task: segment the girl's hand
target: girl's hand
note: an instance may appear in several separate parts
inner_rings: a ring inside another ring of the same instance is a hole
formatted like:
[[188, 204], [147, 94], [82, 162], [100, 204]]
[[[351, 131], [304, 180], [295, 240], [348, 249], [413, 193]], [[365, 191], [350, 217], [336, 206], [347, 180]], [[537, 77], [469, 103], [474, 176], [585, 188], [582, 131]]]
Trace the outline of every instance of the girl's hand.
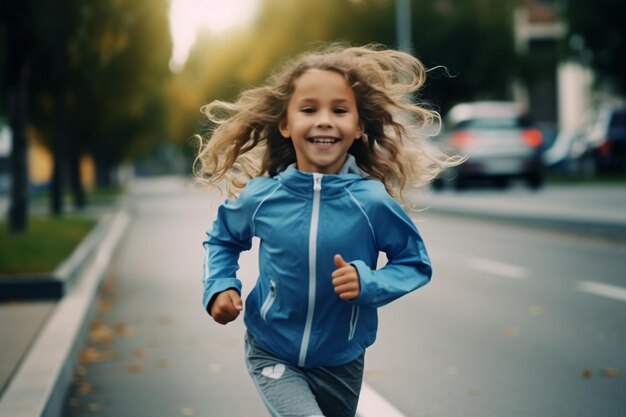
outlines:
[[337, 254], [334, 257], [334, 261], [336, 268], [332, 275], [332, 284], [336, 293], [337, 293], [342, 300], [352, 300], [357, 298], [360, 293], [360, 283], [358, 273], [355, 267], [349, 264], [343, 259], [341, 255]]
[[236, 319], [243, 309], [243, 304], [239, 294], [236, 290], [230, 289], [222, 292], [215, 296], [210, 307], [210, 314], [217, 323], [224, 325]]

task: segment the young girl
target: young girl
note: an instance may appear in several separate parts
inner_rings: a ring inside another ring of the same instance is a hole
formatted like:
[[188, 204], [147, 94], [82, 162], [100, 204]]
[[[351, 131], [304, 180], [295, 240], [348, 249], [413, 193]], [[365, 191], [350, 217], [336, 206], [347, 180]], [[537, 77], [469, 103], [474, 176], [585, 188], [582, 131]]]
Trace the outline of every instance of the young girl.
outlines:
[[[423, 242], [413, 222], [393, 197], [402, 199], [406, 186], [421, 186], [458, 160], [440, 153], [420, 135], [420, 129], [440, 122], [437, 113], [412, 102], [413, 94], [424, 84], [426, 70], [412, 55], [375, 46], [345, 47], [334, 45], [320, 51], [310, 52], [296, 58], [262, 86], [243, 92], [235, 103], [215, 101], [202, 109], [216, 126], [209, 141], [202, 143], [195, 167], [196, 178], [211, 185], [224, 186], [231, 196], [220, 208], [205, 243], [204, 306], [215, 321], [223, 325], [235, 320], [244, 308], [240, 297], [242, 286], [236, 274], [240, 252], [251, 248], [252, 237], [259, 237], [259, 278], [245, 302], [246, 358], [248, 370], [272, 416], [355, 416], [362, 381], [365, 349], [376, 340], [378, 308], [428, 283], [431, 276], [431, 265]], [[389, 262], [377, 270], [378, 252], [384, 252]]]

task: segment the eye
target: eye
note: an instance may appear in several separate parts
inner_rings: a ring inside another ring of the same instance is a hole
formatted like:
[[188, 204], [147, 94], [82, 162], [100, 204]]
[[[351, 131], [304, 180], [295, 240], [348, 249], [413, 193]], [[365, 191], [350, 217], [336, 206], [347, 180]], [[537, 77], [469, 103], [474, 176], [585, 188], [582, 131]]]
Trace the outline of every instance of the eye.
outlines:
[[338, 107], [333, 110], [333, 111], [338, 114], [343, 114], [348, 113], [348, 109], [347, 109], [343, 107]]
[[311, 107], [305, 107], [300, 110], [304, 113], [315, 113], [315, 108]]

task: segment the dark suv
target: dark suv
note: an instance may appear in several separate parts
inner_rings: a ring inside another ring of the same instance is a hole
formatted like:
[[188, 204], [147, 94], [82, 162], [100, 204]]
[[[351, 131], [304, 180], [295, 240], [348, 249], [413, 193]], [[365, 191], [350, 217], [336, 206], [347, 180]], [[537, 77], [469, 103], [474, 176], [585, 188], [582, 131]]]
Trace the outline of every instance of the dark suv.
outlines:
[[618, 106], [605, 106], [598, 111], [595, 121], [587, 132], [587, 139], [590, 144], [589, 151], [598, 171], [626, 171], [626, 105], [620, 105]]

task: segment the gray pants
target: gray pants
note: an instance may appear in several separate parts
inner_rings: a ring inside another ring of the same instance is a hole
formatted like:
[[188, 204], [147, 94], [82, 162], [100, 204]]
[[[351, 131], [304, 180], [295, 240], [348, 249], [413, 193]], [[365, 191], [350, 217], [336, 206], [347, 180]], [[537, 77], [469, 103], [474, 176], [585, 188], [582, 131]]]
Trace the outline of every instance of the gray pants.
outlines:
[[247, 334], [245, 341], [245, 353], [248, 370], [266, 406], [273, 417], [354, 417], [356, 413], [359, 395], [361, 387], [364, 367], [364, 355], [345, 365], [313, 368], [302, 368], [289, 363], [257, 345], [252, 337]]

